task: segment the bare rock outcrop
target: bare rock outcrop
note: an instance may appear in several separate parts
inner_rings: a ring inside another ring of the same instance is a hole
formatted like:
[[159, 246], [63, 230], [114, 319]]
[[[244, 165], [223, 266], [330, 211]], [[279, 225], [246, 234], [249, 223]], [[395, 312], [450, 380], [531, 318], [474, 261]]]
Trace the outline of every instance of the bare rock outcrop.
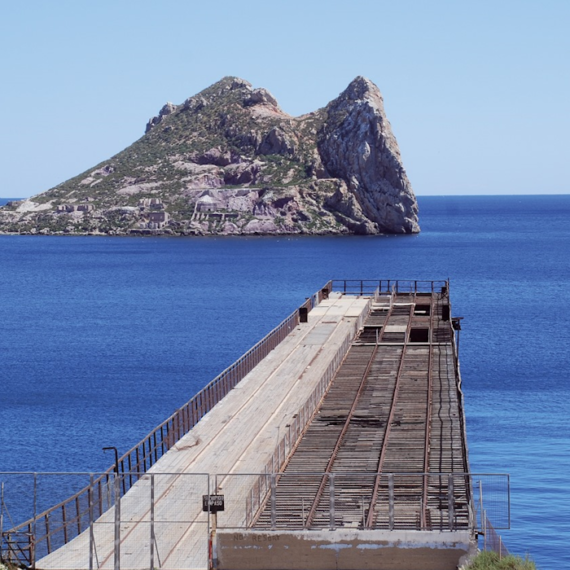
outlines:
[[370, 81], [359, 76], [326, 107], [300, 117], [292, 117], [284, 112], [273, 95], [264, 88], [255, 89], [244, 79], [227, 77], [178, 105], [167, 102], [147, 124], [145, 134], [128, 148], [100, 164], [52, 189], [20, 202], [13, 202], [0, 209], [0, 232], [39, 234], [77, 234], [108, 235], [145, 234], [189, 235], [313, 234], [351, 234], [413, 233], [419, 231], [417, 202], [403, 166], [397, 143], [385, 114], [380, 90]]
[[177, 110], [178, 106], [168, 101], [161, 109], [158, 115], [150, 119], [147, 124], [145, 132], [147, 132], [153, 128], [156, 125], [161, 123], [163, 118], [171, 114]]
[[385, 114], [382, 97], [377, 87], [364, 77], [357, 77], [340, 96], [326, 107], [327, 118], [319, 135], [318, 147], [323, 164], [330, 176], [344, 180], [358, 203], [363, 215], [378, 226], [378, 231], [396, 233], [419, 232], [417, 203], [403, 166], [397, 142]]

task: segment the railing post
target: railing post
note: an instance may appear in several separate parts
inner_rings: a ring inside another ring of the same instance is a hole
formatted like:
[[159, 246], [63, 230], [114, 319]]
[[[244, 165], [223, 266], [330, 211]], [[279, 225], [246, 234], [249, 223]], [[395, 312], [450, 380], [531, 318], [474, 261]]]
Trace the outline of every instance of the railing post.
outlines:
[[[129, 487], [130, 489], [133, 485], [132, 478], [132, 463], [131, 454], [130, 452], [127, 459], [128, 461], [129, 481]], [[162, 432], [162, 426], [161, 428], [161, 434]]]
[[3, 523], [4, 501], [4, 482], [0, 482], [0, 558], [3, 550], [4, 539], [3, 528]]
[[276, 477], [274, 472], [271, 475], [271, 529], [275, 531], [276, 525]]
[[[157, 445], [157, 434], [156, 429], [153, 433], [153, 449], [155, 462], [159, 460]], [[129, 455], [129, 472], [130, 470], [130, 453]], [[132, 485], [132, 481], [130, 481], [130, 484], [129, 489]]]
[[448, 520], [449, 530], [452, 531], [454, 530], [454, 484], [453, 475], [450, 474], [448, 477]]
[[120, 480], [117, 474], [114, 481], [115, 501], [114, 533], [114, 570], [120, 570], [120, 523], [121, 519], [120, 510], [121, 497]]
[[[32, 564], [32, 568], [35, 568], [36, 550], [36, 543], [35, 536], [34, 534], [33, 536], [31, 532], [29, 532], [30, 542], [30, 557], [29, 555], [30, 564]], [[28, 526], [28, 531], [32, 530], [30, 525], [28, 525]]]
[[[123, 474], [121, 478], [122, 486], [122, 494], [124, 495], [126, 492], [126, 477], [124, 476], [125, 470], [125, 463], [123, 459], [120, 463], [120, 469], [122, 473]], [[150, 437], [149, 439], [149, 444], [150, 442]]]
[[389, 530], [394, 530], [394, 480], [393, 478], [394, 476], [391, 472], [388, 476], [389, 492]]
[[64, 544], [67, 544], [68, 540], [68, 530], [67, 523], [66, 508], [66, 504], [65, 502], [62, 506], [62, 523], [64, 538]]
[[[49, 523], [49, 513], [47, 513], [43, 518], [45, 525], [46, 539], [47, 551], [49, 555], [52, 551], [51, 546], [51, 533]], [[34, 539], [36, 542], [37, 535], [38, 534], [34, 534]]]
[[[33, 524], [33, 530], [32, 541], [35, 545], [37, 534], [37, 473], [34, 473], [33, 478], [34, 495], [33, 504], [34, 513]], [[35, 548], [33, 548], [33, 552], [31, 553], [30, 560], [32, 568], [35, 568]], [[48, 554], [49, 552], [49, 536], [48, 538]]]
[[94, 530], [93, 525], [94, 521], [93, 504], [93, 473], [90, 474], [89, 493], [89, 570], [93, 570], [94, 566]]
[[155, 478], [154, 474], [151, 474], [150, 481], [150, 568], [155, 569], [154, 560], [155, 536], [155, 530], [154, 526], [155, 518]]
[[81, 524], [81, 517], [80, 510], [79, 497], [77, 496], [75, 500], [75, 506], [77, 522], [78, 535], [82, 533]]
[[482, 480], [479, 480], [479, 496], [480, 508], [481, 528], [483, 532], [485, 532], [485, 528], [483, 522], [483, 515], [484, 511], [483, 506], [483, 495]]
[[507, 490], [508, 510], [508, 528], [510, 528], [511, 524], [511, 504], [510, 483], [510, 475], [507, 475]]
[[330, 517], [329, 526], [330, 530], [335, 530], [335, 487], [334, 482], [335, 476], [332, 472], [329, 475], [330, 504]]

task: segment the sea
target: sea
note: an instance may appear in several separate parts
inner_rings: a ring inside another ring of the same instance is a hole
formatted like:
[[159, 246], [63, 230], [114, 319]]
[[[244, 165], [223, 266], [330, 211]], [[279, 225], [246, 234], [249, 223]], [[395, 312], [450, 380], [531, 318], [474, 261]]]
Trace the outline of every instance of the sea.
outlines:
[[[140, 237], [0, 236], [0, 472], [101, 471], [113, 464], [113, 454], [101, 448], [115, 446], [122, 455], [326, 283], [329, 279], [378, 279], [449, 280], [453, 316], [463, 317], [459, 343], [471, 471], [510, 474], [510, 529], [499, 531], [510, 553], [530, 556], [541, 570], [570, 568], [570, 195], [544, 196], [503, 196], [419, 197], [421, 234], [406, 236], [295, 237], [212, 237], [204, 238]], [[9, 490], [14, 479], [4, 475], [5, 505], [15, 523], [31, 515], [30, 497]], [[44, 485], [42, 501], [55, 502], [65, 485]]]

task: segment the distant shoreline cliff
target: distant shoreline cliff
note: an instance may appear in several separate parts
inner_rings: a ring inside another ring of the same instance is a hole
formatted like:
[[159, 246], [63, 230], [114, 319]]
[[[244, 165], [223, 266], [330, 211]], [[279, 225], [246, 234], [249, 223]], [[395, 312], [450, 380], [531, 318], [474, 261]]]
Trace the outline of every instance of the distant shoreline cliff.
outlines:
[[417, 202], [403, 167], [398, 146], [384, 112], [382, 97], [377, 87], [367, 79], [358, 77], [335, 99], [324, 108], [299, 117], [291, 117], [282, 111], [274, 97], [266, 89], [255, 89], [245, 80], [227, 77], [179, 105], [168, 103], [148, 122], [144, 136], [117, 155], [87, 171], [43, 193], [22, 201], [12, 201], [0, 208], [0, 233], [94, 235], [257, 235], [292, 234], [320, 235], [333, 234], [403, 234], [419, 232]]

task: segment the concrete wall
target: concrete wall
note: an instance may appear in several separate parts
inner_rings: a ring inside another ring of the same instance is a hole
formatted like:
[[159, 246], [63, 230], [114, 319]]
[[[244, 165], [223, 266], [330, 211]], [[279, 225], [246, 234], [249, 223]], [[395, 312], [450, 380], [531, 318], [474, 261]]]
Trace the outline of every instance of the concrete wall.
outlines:
[[337, 530], [333, 531], [276, 531], [272, 532], [250, 531], [241, 532], [217, 531], [214, 554], [217, 559], [217, 569], [225, 570], [456, 570], [461, 557], [466, 555], [472, 545], [469, 531], [447, 532], [424, 531]]

